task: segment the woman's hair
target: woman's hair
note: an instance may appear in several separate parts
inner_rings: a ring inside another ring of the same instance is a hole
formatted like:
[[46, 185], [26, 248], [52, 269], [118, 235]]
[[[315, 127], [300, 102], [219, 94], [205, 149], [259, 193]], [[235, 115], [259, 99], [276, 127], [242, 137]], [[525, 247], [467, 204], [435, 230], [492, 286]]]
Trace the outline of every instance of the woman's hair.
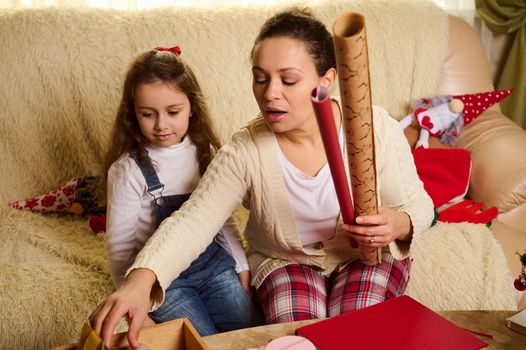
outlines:
[[146, 52], [139, 54], [129, 67], [124, 83], [122, 96], [111, 135], [110, 144], [104, 160], [101, 178], [99, 198], [105, 198], [108, 171], [112, 164], [127, 152], [137, 151], [140, 157], [145, 155], [145, 146], [149, 143], [141, 132], [135, 111], [135, 91], [137, 86], [141, 84], [147, 84], [159, 81], [171, 84], [186, 95], [189, 99], [192, 116], [189, 120], [189, 124], [187, 133], [196, 146], [200, 172], [202, 176], [211, 161], [215, 152], [221, 147], [220, 141], [214, 130], [211, 117], [199, 84], [191, 68], [185, 63], [180, 58], [175, 52], [151, 50]]
[[270, 38], [288, 37], [303, 42], [306, 47], [307, 51], [314, 60], [316, 69], [319, 76], [323, 76], [330, 68], [336, 68], [336, 61], [333, 41], [332, 36], [323, 23], [313, 15], [311, 10], [307, 8], [302, 9], [295, 7], [279, 13], [268, 19], [263, 25], [258, 35], [255, 40], [250, 57], [253, 57], [256, 47], [261, 41]]

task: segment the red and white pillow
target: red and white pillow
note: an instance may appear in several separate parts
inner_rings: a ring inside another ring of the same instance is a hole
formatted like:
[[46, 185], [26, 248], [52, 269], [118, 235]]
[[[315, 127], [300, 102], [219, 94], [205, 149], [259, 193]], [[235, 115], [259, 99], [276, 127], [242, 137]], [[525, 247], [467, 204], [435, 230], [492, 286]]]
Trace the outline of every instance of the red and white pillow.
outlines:
[[64, 184], [49, 192], [39, 196], [22, 200], [16, 200], [9, 203], [10, 206], [16, 209], [47, 213], [65, 213], [70, 208], [74, 201], [78, 179], [77, 176]]
[[76, 177], [70, 180], [51, 191], [36, 197], [28, 198], [21, 200], [10, 201], [9, 205], [16, 209], [49, 214], [59, 214], [88, 215], [89, 225], [93, 233], [105, 232], [106, 226], [105, 208], [95, 206], [93, 201], [94, 195], [94, 189], [92, 185], [96, 182], [96, 177], [89, 176], [87, 177]]

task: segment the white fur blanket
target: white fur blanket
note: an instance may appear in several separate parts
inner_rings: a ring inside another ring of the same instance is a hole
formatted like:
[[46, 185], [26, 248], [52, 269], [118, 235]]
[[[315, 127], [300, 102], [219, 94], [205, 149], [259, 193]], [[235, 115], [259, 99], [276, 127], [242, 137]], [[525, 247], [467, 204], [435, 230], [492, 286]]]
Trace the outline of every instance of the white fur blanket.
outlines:
[[406, 293], [436, 311], [445, 310], [515, 310], [517, 292], [513, 286], [511, 277], [502, 248], [485, 225], [465, 223], [457, 224], [439, 223], [427, 231], [413, 252], [413, 262], [410, 280]]
[[[249, 52], [259, 26], [276, 8], [252, 8], [218, 10], [164, 9], [139, 12], [61, 9], [0, 11], [0, 166], [0, 306], [2, 321], [0, 325], [0, 349], [45, 349], [77, 340], [82, 323], [97, 303], [113, 289], [107, 269], [104, 235], [92, 236], [85, 219], [47, 216], [16, 211], [7, 206], [8, 201], [43, 194], [76, 175], [97, 174], [119, 99], [122, 78], [132, 56], [137, 52], [159, 46], [181, 45], [185, 59], [192, 64], [201, 82], [223, 140], [256, 114], [257, 107], [251, 94]], [[447, 43], [447, 16], [434, 5], [415, 1], [329, 1], [313, 2], [312, 7], [329, 26], [338, 15], [346, 11], [358, 11], [365, 15], [368, 34], [374, 103], [383, 106], [397, 119], [405, 115], [411, 99], [432, 94], [438, 81]], [[409, 294], [434, 309], [514, 309], [514, 296], [506, 263], [498, 245], [485, 227], [469, 225], [439, 225], [429, 231], [416, 253]]]

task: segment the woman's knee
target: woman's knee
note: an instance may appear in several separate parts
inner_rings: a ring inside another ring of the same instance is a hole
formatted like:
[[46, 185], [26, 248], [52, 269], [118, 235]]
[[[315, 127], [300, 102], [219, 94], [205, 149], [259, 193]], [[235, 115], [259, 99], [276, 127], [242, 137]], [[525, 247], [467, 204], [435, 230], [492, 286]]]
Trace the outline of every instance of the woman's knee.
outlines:
[[407, 285], [411, 263], [410, 258], [399, 260], [394, 259], [390, 253], [384, 252], [382, 258], [382, 263], [374, 266], [369, 266], [365, 265], [358, 260], [352, 262], [340, 271], [335, 274], [331, 280], [332, 288], [328, 299], [329, 309], [329, 316], [333, 316], [376, 304], [403, 294]]
[[311, 319], [324, 318], [326, 315], [326, 279], [311, 267], [300, 265], [290, 265], [274, 270], [264, 281], [257, 291], [257, 295], [261, 304], [266, 323], [279, 323]]

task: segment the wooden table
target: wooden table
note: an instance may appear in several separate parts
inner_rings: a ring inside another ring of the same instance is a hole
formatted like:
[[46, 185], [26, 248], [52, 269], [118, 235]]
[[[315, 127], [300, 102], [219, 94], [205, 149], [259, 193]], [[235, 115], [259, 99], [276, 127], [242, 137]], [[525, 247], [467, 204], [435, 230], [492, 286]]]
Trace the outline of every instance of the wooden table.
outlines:
[[[482, 337], [479, 338], [490, 345], [486, 349], [504, 349], [509, 350], [518, 349], [526, 349], [526, 336], [508, 329], [504, 323], [504, 319], [518, 312], [502, 311], [445, 311], [438, 313], [452, 322], [461, 327], [475, 332], [479, 332], [492, 335], [493, 339]], [[210, 350], [244, 350], [248, 348], [255, 348], [266, 344], [276, 337], [287, 335], [293, 335], [296, 328], [314, 322], [312, 319], [308, 321], [301, 321], [283, 324], [268, 325], [212, 335], [202, 338]]]

